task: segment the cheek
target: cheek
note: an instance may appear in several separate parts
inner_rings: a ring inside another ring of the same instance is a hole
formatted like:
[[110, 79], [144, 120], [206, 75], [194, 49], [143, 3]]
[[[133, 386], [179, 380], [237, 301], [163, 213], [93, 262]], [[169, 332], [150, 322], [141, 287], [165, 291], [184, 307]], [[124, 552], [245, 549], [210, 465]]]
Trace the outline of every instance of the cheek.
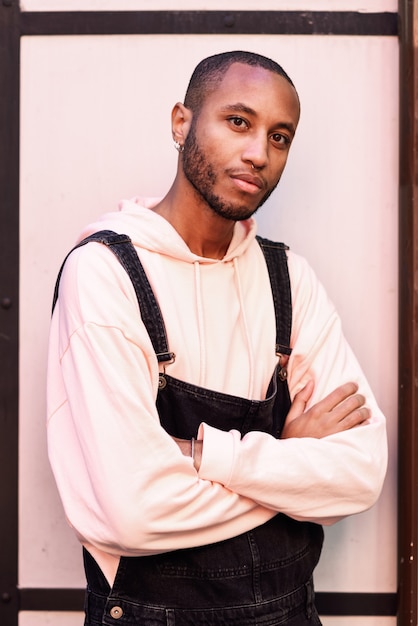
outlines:
[[273, 170], [277, 175], [280, 179], [280, 177], [286, 165], [289, 153], [288, 151], [282, 151], [284, 152], [279, 152], [272, 161], [272, 166]]
[[228, 135], [226, 135], [222, 128], [212, 128], [208, 129], [201, 129], [197, 138], [199, 146], [204, 153], [208, 161], [213, 163], [218, 162], [224, 162], [232, 158], [233, 155], [239, 148], [236, 141]]
[[199, 142], [199, 145], [204, 154], [206, 158], [209, 162], [213, 163], [218, 162], [224, 151], [224, 146], [222, 140], [218, 136], [214, 135], [209, 135], [207, 136], [203, 136]]

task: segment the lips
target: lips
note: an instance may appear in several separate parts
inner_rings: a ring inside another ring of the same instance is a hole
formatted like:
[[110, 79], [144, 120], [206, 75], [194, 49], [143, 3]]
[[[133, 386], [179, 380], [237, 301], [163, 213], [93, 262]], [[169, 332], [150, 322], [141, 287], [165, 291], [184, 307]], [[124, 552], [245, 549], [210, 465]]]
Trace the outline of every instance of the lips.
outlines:
[[266, 186], [264, 180], [260, 177], [256, 175], [252, 174], [248, 172], [237, 172], [230, 175], [236, 185], [241, 189], [247, 192], [252, 193], [256, 193], [260, 190], [263, 190]]

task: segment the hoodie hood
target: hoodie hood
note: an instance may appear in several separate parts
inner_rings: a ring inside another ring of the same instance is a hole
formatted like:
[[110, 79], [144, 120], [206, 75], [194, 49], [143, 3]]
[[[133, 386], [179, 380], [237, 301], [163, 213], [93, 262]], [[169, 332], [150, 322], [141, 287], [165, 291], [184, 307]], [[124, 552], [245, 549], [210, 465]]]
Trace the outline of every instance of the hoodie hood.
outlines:
[[[151, 209], [159, 202], [160, 198], [142, 198], [138, 197], [130, 200], [124, 200], [120, 203], [118, 211], [107, 213], [103, 215], [96, 221], [87, 226], [82, 232], [79, 239], [80, 240], [99, 230], [112, 230], [121, 234], [127, 232], [136, 246], [187, 262], [214, 263], [219, 263], [219, 260], [202, 257], [193, 253], [178, 233], [169, 222]], [[230, 261], [244, 253], [253, 241], [256, 235], [257, 227], [254, 217], [235, 224], [233, 237], [226, 254], [222, 261], [225, 262]]]

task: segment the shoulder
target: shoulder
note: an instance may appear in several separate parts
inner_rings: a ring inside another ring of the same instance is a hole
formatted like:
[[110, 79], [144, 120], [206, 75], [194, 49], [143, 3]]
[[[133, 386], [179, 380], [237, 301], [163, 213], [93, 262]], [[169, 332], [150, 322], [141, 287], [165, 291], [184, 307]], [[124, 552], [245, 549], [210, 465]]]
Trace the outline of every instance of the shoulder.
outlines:
[[318, 285], [320, 282], [314, 270], [307, 259], [303, 256], [293, 251], [292, 249], [288, 248], [286, 252], [290, 277], [292, 286], [297, 287], [304, 283], [306, 286], [313, 285]]
[[62, 274], [62, 280], [75, 280], [78, 282], [88, 282], [94, 278], [98, 280], [108, 281], [110, 277], [120, 273], [123, 269], [117, 258], [110, 248], [110, 247], [94, 240], [73, 249], [68, 256], [65, 261]]
[[99, 242], [90, 242], [73, 250], [65, 261], [60, 282], [58, 303], [70, 309], [79, 309], [82, 316], [88, 318], [102, 309], [104, 302], [109, 310], [122, 301], [137, 302], [134, 289], [127, 273], [109, 247]]
[[289, 273], [292, 295], [293, 308], [300, 311], [304, 310], [317, 311], [321, 310], [328, 315], [333, 314], [335, 310], [334, 304], [330, 299], [321, 281], [314, 270], [305, 257], [288, 250], [287, 252]]

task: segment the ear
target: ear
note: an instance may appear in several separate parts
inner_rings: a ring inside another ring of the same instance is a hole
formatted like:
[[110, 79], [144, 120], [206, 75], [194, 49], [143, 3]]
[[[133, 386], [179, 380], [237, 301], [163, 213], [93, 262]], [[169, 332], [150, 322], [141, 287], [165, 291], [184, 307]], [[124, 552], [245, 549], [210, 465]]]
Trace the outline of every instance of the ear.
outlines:
[[173, 140], [183, 146], [186, 138], [190, 129], [192, 119], [193, 115], [190, 109], [184, 106], [182, 103], [178, 102], [173, 108], [171, 117], [172, 123], [172, 132]]

